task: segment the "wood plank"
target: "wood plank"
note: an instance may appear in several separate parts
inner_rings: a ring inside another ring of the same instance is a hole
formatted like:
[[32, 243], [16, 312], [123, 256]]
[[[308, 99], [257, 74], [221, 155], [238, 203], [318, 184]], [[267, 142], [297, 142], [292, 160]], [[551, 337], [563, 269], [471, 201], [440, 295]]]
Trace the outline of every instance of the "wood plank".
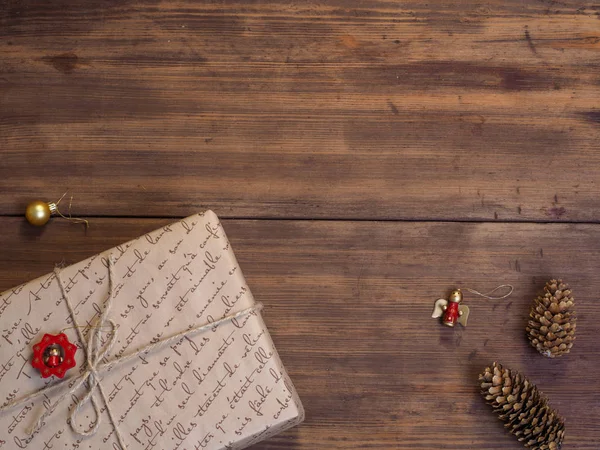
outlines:
[[24, 0], [0, 3], [0, 209], [3, 214], [20, 214], [29, 200], [36, 198], [56, 199], [68, 188], [75, 196], [73, 213], [96, 216], [185, 216], [208, 206], [224, 217], [272, 218], [441, 219], [541, 221], [600, 221], [600, 126], [600, 109], [598, 8], [575, 1], [562, 1], [418, 2], [382, 0], [310, 2], [280, 1], [242, 2], [143, 1], [91, 2]]
[[[259, 449], [345, 449], [349, 448], [406, 449], [471, 449], [506, 450], [519, 447], [479, 397], [476, 379], [478, 373], [495, 359], [526, 374], [535, 382], [567, 420], [566, 450], [596, 450], [600, 427], [600, 393], [597, 337], [600, 333], [597, 269], [600, 265], [600, 225], [572, 224], [440, 223], [227, 220], [223, 223], [256, 298], [266, 304], [265, 319], [308, 411], [305, 424], [254, 448]], [[74, 262], [168, 223], [162, 219], [95, 219], [86, 235], [80, 227], [57, 221], [41, 231], [30, 227], [17, 218], [0, 218], [0, 246], [3, 250], [0, 262], [0, 291], [50, 271], [57, 261]], [[544, 359], [530, 347], [523, 333], [530, 302], [549, 277], [563, 277], [572, 284], [578, 306], [578, 337], [571, 354], [557, 360]], [[488, 290], [502, 283], [513, 283], [516, 292], [508, 300], [492, 301], [468, 295], [465, 300], [473, 312], [467, 329], [447, 329], [430, 318], [433, 301], [457, 286]]]

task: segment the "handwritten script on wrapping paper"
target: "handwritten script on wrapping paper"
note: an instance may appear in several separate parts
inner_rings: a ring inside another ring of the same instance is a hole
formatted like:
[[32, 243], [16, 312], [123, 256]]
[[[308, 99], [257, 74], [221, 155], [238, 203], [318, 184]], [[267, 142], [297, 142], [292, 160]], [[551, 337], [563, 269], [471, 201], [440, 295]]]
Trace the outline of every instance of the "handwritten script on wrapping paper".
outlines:
[[[105, 373], [101, 382], [120, 430], [129, 449], [241, 449], [303, 421], [302, 406], [279, 358], [260, 314], [254, 312], [200, 333], [182, 338], [169, 346], [138, 357]], [[193, 327], [218, 320], [253, 306], [254, 301], [217, 216], [209, 211], [170, 225], [62, 270], [61, 277], [80, 326], [89, 327], [102, 312], [108, 291], [108, 256], [112, 254], [114, 262], [114, 296], [110, 316], [118, 325], [116, 343], [103, 362], [125, 356], [147, 345]], [[64, 378], [83, 372], [84, 352], [77, 336], [54, 274], [50, 274], [0, 294], [0, 404], [10, 402], [58, 381], [42, 379], [38, 371], [31, 367], [32, 346], [46, 333], [64, 332], [77, 347], [77, 365]], [[64, 402], [46, 419], [45, 427], [30, 437], [25, 431], [62, 391], [55, 391], [0, 415], [0, 449], [120, 449], [104, 405], [96, 393], [101, 406], [101, 424], [95, 436], [86, 438], [75, 435], [68, 423], [69, 411], [85, 393], [83, 389]], [[96, 413], [88, 402], [77, 417], [81, 426], [91, 428]]]

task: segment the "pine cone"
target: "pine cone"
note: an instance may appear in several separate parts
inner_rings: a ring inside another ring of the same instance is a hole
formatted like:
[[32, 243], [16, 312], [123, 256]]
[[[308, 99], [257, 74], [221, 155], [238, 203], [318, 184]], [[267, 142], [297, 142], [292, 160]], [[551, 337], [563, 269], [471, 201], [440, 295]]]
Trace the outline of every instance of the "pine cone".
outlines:
[[542, 355], [552, 358], [560, 356], [569, 352], [575, 339], [576, 321], [576, 315], [574, 309], [574, 299], [571, 291], [566, 283], [553, 279], [546, 283], [543, 295], [538, 296], [534, 301], [530, 311], [530, 318], [526, 330], [531, 343]]
[[517, 372], [506, 369], [495, 362], [492, 367], [487, 367], [479, 377], [481, 385], [481, 392], [486, 401], [505, 423], [505, 427], [521, 442], [528, 448], [536, 450], [560, 450], [564, 436], [564, 422], [552, 408], [548, 405], [547, 400], [529, 380]]

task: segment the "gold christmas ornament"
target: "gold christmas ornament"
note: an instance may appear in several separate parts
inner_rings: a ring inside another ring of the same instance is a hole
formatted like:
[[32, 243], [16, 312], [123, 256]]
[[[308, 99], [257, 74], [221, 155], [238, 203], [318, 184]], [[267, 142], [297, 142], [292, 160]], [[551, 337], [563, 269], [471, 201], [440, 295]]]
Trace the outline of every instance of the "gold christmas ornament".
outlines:
[[[447, 326], [454, 327], [457, 322], [466, 328], [470, 310], [466, 305], [462, 304], [463, 296], [461, 289], [453, 289], [448, 299], [441, 298], [435, 301], [431, 318], [437, 318], [442, 317], [442, 323]], [[464, 289], [473, 294], [492, 300], [498, 300], [506, 298], [512, 294], [513, 290], [513, 285], [505, 284], [499, 286], [487, 293], [482, 293], [476, 290], [469, 288]], [[508, 292], [500, 296], [491, 296], [497, 291], [508, 287]]]
[[462, 293], [460, 289], [456, 289], [452, 291], [448, 300], [444, 299], [438, 299], [434, 305], [434, 310], [432, 314], [432, 318], [442, 317], [442, 323], [447, 326], [452, 327], [458, 322], [460, 324], [464, 327], [466, 327], [469, 314], [469, 308], [465, 305], [461, 304], [463, 297]]
[[548, 401], [530, 381], [519, 373], [503, 367], [495, 361], [491, 367], [487, 367], [479, 377], [481, 392], [485, 400], [504, 423], [506, 428], [527, 448], [538, 450], [560, 450], [564, 437], [565, 429], [564, 422], [557, 412], [548, 405]]
[[42, 226], [46, 224], [49, 220], [51, 216], [55, 213], [56, 209], [56, 203], [48, 203], [41, 201], [33, 201], [27, 206], [26, 211], [26, 218], [29, 223], [35, 226]]
[[576, 322], [576, 314], [574, 308], [574, 297], [568, 285], [561, 280], [553, 279], [546, 283], [543, 294], [535, 298], [530, 310], [529, 319], [526, 330], [529, 341], [543, 356], [554, 358], [569, 353], [575, 340]]
[[28, 222], [32, 225], [40, 227], [45, 225], [49, 221], [52, 216], [57, 215], [74, 223], [80, 223], [84, 224], [86, 228], [90, 225], [87, 220], [79, 218], [72, 218], [70, 214], [71, 204], [69, 204], [69, 215], [68, 217], [62, 214], [58, 208], [58, 206], [66, 195], [66, 193], [56, 202], [50, 202], [50, 203], [38, 200], [29, 203], [26, 209], [25, 216]]

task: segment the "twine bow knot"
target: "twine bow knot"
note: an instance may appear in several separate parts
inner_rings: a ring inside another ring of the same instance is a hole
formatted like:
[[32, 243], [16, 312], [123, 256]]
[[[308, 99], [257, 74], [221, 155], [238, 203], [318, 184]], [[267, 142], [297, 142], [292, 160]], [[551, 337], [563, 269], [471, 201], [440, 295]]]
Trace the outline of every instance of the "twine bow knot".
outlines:
[[[82, 329], [77, 322], [76, 316], [60, 276], [60, 268], [55, 268], [54, 273], [74, 326], [85, 352], [86, 359], [83, 373], [71, 379], [73, 383], [68, 391], [64, 393], [41, 415], [28, 431], [29, 434], [34, 434], [45, 424], [45, 420], [66, 397], [76, 392], [84, 384], [87, 391], [84, 397], [76, 401], [75, 405], [70, 414], [69, 423], [74, 432], [82, 436], [90, 436], [96, 434], [101, 422], [101, 411], [94, 394], [97, 389], [106, 407], [107, 412], [112, 423], [119, 443], [123, 450], [127, 448], [124, 442], [101, 384], [100, 371], [108, 370], [112, 365], [99, 363], [110, 352], [116, 340], [118, 327], [113, 320], [107, 318], [112, 304], [114, 275], [113, 271], [114, 261], [111, 255], [108, 259], [108, 267], [109, 275], [108, 279], [109, 287], [104, 309], [92, 327], [87, 340]], [[95, 417], [89, 429], [83, 429], [75, 420], [81, 408], [91, 400], [95, 413]], [[110, 325], [109, 339], [103, 343], [101, 337], [101, 333], [106, 324]]]
[[[77, 434], [84, 436], [90, 436], [95, 434], [100, 424], [100, 408], [93, 394], [97, 388], [107, 408], [107, 411], [114, 425], [114, 422], [109, 405], [100, 383], [101, 379], [99, 373], [102, 369], [106, 370], [106, 365], [100, 363], [110, 351], [116, 341], [118, 327], [112, 319], [106, 319], [107, 308], [91, 328], [95, 331], [87, 341], [86, 353], [85, 371], [73, 379], [74, 383], [68, 392], [59, 398], [45, 413], [41, 415], [29, 431], [29, 435], [37, 432], [41, 427], [45, 418], [54, 411], [55, 407], [68, 395], [74, 392], [82, 386], [86, 387], [87, 393], [83, 398], [77, 401], [70, 414], [70, 425]], [[95, 413], [95, 418], [90, 429], [86, 430], [80, 427], [75, 419], [81, 408], [91, 400]], [[109, 338], [103, 344], [100, 336], [101, 330], [105, 327], [104, 323], [108, 323], [110, 327]], [[86, 342], [85, 338], [79, 326], [75, 325], [81, 342]], [[125, 448], [121, 442], [121, 446]]]

